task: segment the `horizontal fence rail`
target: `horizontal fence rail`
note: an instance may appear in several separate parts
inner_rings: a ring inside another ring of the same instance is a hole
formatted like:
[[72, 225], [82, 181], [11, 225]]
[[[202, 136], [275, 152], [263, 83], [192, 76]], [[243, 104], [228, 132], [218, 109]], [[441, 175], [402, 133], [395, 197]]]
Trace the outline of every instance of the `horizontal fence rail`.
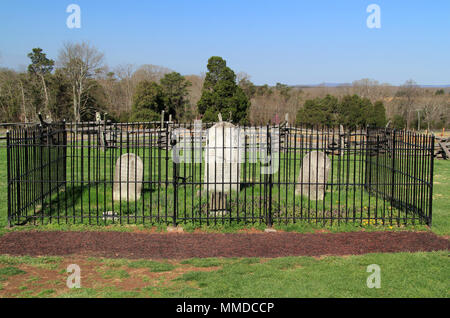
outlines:
[[70, 123], [13, 126], [7, 134], [8, 198], [8, 219], [11, 225], [31, 222], [35, 224], [60, 223], [109, 224], [115, 223], [164, 224], [222, 224], [228, 222], [241, 222], [272, 225], [281, 223], [312, 222], [325, 225], [346, 223], [403, 225], [416, 223], [431, 225], [434, 136], [387, 129], [373, 129], [349, 130], [330, 128], [291, 127], [284, 125], [255, 127], [237, 126], [225, 122], [215, 123], [202, 123], [198, 121], [191, 124], [177, 124], [170, 122], [115, 123], [106, 122]]

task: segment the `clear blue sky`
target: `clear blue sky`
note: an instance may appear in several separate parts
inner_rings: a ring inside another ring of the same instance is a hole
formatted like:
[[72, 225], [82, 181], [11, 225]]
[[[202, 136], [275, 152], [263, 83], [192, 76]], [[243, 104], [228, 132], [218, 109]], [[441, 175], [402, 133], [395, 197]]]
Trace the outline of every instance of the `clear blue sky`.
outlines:
[[[221, 55], [235, 72], [243, 71], [251, 75], [251, 80], [257, 84], [282, 82], [288, 84], [312, 84], [326, 82], [350, 82], [356, 79], [369, 78], [393, 84], [401, 84], [410, 78], [421, 84], [450, 84], [450, 0], [421, 1], [413, 0], [340, 0], [332, 1], [270, 0], [170, 0], [158, 1], [128, 0], [124, 1], [82, 0], [42, 0], [38, 1], [0, 0], [0, 66], [21, 69], [30, 62], [26, 55], [34, 47], [42, 47], [49, 57], [56, 59], [59, 49], [64, 42], [87, 40], [105, 53], [107, 64], [113, 67], [121, 63], [162, 65], [184, 74], [198, 74], [205, 71], [208, 58], [213, 55]], [[66, 7], [73, 2], [81, 7], [81, 29], [68, 29], [66, 25]], [[374, 3], [381, 7], [381, 29], [370, 29], [366, 26], [367, 6]]]

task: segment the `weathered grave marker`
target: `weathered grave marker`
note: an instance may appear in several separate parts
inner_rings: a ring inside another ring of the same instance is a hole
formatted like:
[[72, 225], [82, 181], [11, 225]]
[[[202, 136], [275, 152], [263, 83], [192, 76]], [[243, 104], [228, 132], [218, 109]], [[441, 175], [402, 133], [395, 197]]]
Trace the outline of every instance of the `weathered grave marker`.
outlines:
[[331, 162], [324, 152], [312, 151], [303, 158], [302, 167], [298, 180], [295, 191], [296, 195], [302, 195], [306, 196], [311, 200], [323, 200], [325, 195], [327, 179], [331, 168]]
[[117, 159], [115, 167], [113, 191], [113, 199], [116, 201], [120, 200], [125, 201], [134, 201], [139, 200], [142, 191], [143, 171], [143, 163], [140, 157], [132, 153], [126, 153]]
[[239, 128], [228, 122], [220, 122], [208, 129], [207, 136], [207, 144], [205, 154], [205, 183], [205, 188], [210, 194], [210, 211], [226, 211], [227, 194], [232, 191], [239, 191], [240, 171], [240, 166], [241, 158], [244, 154], [244, 146], [243, 148], [244, 137]]

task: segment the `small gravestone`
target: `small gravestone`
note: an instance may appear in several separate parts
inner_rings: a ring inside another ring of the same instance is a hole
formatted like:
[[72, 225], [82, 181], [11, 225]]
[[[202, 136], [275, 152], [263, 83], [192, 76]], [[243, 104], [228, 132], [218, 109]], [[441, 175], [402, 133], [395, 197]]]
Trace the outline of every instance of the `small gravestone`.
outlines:
[[228, 122], [220, 122], [208, 129], [207, 136], [207, 145], [205, 151], [205, 190], [209, 191], [210, 195], [209, 207], [211, 211], [217, 211], [216, 215], [223, 214], [227, 209], [227, 194], [232, 191], [238, 191], [240, 178], [240, 163], [244, 153], [244, 146], [243, 148], [244, 137], [239, 128]]
[[132, 153], [127, 153], [117, 159], [115, 167], [113, 191], [113, 199], [116, 201], [120, 200], [125, 201], [134, 201], [139, 200], [142, 191], [143, 171], [143, 163], [140, 157]]
[[306, 196], [311, 200], [323, 200], [325, 195], [327, 180], [330, 172], [331, 162], [324, 152], [312, 151], [303, 158], [302, 166], [296, 187], [295, 191], [296, 195], [302, 195]]

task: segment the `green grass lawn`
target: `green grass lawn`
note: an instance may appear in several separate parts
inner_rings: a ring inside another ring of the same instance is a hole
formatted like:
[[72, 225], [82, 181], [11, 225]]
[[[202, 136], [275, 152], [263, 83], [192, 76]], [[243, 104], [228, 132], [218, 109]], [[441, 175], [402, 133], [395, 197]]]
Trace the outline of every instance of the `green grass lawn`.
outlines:
[[[200, 297], [338, 297], [449, 297], [448, 280], [449, 275], [448, 252], [443, 252], [420, 253], [373, 254], [343, 257], [287, 257], [270, 259], [258, 258], [227, 258], [191, 259], [180, 261], [160, 261], [67, 257], [14, 257], [0, 256], [0, 297]], [[70, 289], [66, 287], [67, 273], [66, 268], [68, 264], [79, 264], [81, 271], [81, 288]], [[367, 279], [371, 273], [367, 272], [367, 267], [372, 264], [380, 265], [381, 288], [367, 288]]]
[[[20, 257], [0, 256], [0, 297], [449, 297], [450, 264], [447, 251], [441, 252], [417, 253], [373, 254], [343, 257], [287, 257], [272, 259], [239, 258], [223, 259], [194, 259], [179, 261], [121, 260], [100, 258], [96, 259], [75, 259], [71, 257]], [[432, 228], [407, 226], [401, 230], [430, 230], [440, 235], [450, 235], [450, 161], [436, 161], [435, 168], [433, 203], [433, 224]], [[0, 234], [6, 233], [7, 197], [6, 148], [0, 148]], [[80, 224], [75, 226], [53, 224], [36, 227], [43, 230], [119, 230], [132, 231], [141, 226], [92, 226]], [[82, 269], [82, 289], [68, 289], [66, 285], [66, 266], [77, 261]], [[369, 264], [378, 264], [381, 269], [381, 289], [366, 287], [366, 279], [370, 274], [366, 270]], [[278, 229], [307, 232], [322, 228], [313, 224], [294, 225], [278, 225]], [[203, 228], [210, 231], [236, 231], [240, 226], [217, 225]], [[361, 227], [350, 224], [325, 228], [334, 231], [359, 231]], [[392, 230], [387, 227], [368, 225], [364, 230]], [[11, 229], [24, 231], [37, 228], [32, 226], [24, 226]], [[185, 230], [192, 230], [197, 226], [186, 223]]]
[[435, 160], [433, 189], [433, 222], [431, 230], [437, 234], [446, 236], [450, 235], [450, 160]]

